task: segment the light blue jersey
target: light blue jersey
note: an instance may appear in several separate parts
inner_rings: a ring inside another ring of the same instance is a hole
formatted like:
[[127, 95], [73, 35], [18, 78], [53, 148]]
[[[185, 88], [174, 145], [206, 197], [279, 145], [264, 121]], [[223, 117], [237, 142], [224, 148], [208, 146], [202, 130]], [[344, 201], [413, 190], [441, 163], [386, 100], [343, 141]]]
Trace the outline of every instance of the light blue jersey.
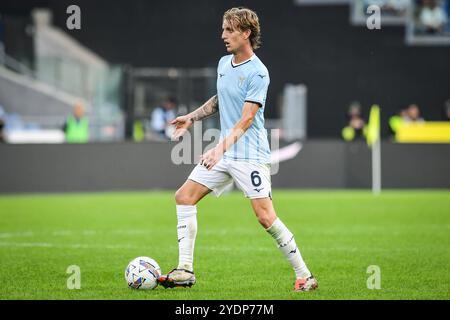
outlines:
[[242, 111], [245, 101], [258, 103], [260, 107], [250, 127], [242, 137], [224, 154], [224, 158], [232, 160], [257, 162], [266, 164], [270, 163], [270, 149], [267, 136], [267, 131], [264, 127], [264, 110], [267, 92], [270, 81], [268, 70], [258, 57], [254, 55], [248, 60], [240, 64], [233, 64], [232, 59], [234, 55], [228, 55], [221, 58], [218, 65], [217, 90], [219, 105], [221, 132], [221, 141], [225, 138], [240, 119], [242, 115]]

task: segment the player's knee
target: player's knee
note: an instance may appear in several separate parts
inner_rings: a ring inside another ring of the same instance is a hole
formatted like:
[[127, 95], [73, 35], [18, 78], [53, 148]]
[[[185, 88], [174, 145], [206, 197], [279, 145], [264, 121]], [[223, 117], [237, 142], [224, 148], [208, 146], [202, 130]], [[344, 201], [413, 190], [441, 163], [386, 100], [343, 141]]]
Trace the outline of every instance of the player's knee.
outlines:
[[181, 188], [177, 190], [175, 194], [175, 201], [177, 205], [195, 205], [195, 199], [188, 193], [182, 189]]

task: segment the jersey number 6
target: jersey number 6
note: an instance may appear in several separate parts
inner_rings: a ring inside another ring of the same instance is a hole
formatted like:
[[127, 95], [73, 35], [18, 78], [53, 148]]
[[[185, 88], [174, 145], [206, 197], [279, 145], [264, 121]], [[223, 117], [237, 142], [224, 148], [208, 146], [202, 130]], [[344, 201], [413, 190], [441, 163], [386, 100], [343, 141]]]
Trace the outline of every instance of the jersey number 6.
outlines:
[[251, 179], [253, 186], [257, 187], [261, 185], [262, 181], [258, 171], [253, 171], [251, 174]]

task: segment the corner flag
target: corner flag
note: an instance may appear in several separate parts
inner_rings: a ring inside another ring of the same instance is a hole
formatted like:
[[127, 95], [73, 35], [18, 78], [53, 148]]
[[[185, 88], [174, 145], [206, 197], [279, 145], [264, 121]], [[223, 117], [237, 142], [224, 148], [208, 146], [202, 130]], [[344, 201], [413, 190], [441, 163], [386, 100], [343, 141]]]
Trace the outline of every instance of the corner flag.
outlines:
[[372, 158], [372, 190], [373, 194], [379, 194], [381, 191], [381, 154], [380, 131], [380, 109], [378, 105], [372, 105], [370, 112], [367, 136], [367, 145], [371, 148]]
[[367, 143], [369, 147], [370, 147], [374, 146], [372, 145], [377, 142], [380, 136], [380, 109], [378, 105], [372, 105], [370, 112], [368, 127], [367, 138]]

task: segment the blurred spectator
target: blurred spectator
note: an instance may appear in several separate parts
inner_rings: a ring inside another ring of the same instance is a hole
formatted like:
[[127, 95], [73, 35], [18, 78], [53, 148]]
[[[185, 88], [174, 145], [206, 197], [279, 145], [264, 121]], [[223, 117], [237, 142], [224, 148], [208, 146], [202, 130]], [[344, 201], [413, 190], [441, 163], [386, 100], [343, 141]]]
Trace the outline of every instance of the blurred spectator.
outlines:
[[420, 123], [425, 121], [420, 115], [420, 110], [417, 104], [409, 104], [408, 108], [400, 110], [399, 113], [389, 118], [389, 127], [394, 136], [396, 135], [399, 128], [402, 124], [409, 123]]
[[133, 126], [133, 140], [136, 142], [140, 142], [144, 141], [145, 137], [144, 121], [139, 119], [137, 120], [135, 120]]
[[407, 109], [403, 109], [400, 111], [400, 115], [403, 121], [409, 121], [410, 119], [408, 114], [408, 110]]
[[410, 5], [410, 0], [364, 0], [364, 4], [366, 9], [371, 5], [376, 5], [381, 8], [382, 13], [392, 15], [401, 16], [405, 15], [409, 5]]
[[0, 104], [0, 143], [4, 142], [4, 130], [6, 119], [6, 114], [2, 106]]
[[151, 116], [151, 127], [154, 132], [162, 138], [167, 139], [171, 136], [166, 133], [166, 132], [169, 127], [171, 121], [176, 118], [176, 114], [177, 102], [175, 98], [170, 96], [165, 99], [162, 105], [154, 109]]
[[63, 126], [63, 130], [65, 133], [66, 138], [66, 142], [71, 143], [84, 143], [88, 142], [89, 138], [89, 123], [88, 118], [84, 116], [85, 112], [84, 107], [81, 103], [77, 102], [74, 106], [73, 110], [73, 114], [68, 116]]
[[444, 107], [444, 111], [445, 113], [444, 118], [446, 121], [450, 121], [450, 99], [448, 99], [445, 103]]
[[389, 127], [392, 133], [395, 135], [399, 127], [404, 123], [410, 120], [409, 119], [408, 113], [406, 109], [402, 109], [395, 115], [390, 117], [389, 120]]
[[406, 116], [403, 121], [408, 122], [424, 122], [424, 120], [421, 116], [420, 118], [420, 110], [417, 104], [413, 104], [409, 105], [406, 111], [407, 118]]
[[354, 140], [358, 138], [364, 138], [366, 134], [366, 124], [362, 117], [361, 112], [361, 105], [357, 102], [353, 102], [350, 106], [347, 114], [348, 118], [348, 125], [342, 129], [341, 135], [345, 141], [350, 141]]
[[423, 27], [425, 33], [431, 34], [442, 33], [448, 21], [448, 17], [446, 12], [440, 5], [440, 1], [436, 0], [423, 0], [423, 6], [420, 12], [419, 21]]

